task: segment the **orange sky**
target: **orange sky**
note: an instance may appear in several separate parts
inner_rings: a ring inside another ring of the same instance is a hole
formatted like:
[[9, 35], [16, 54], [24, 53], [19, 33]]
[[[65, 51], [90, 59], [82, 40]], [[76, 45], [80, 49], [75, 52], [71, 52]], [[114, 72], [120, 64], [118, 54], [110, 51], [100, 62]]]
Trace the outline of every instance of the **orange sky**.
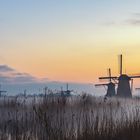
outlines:
[[22, 72], [26, 72], [38, 77], [46, 77], [52, 80], [66, 81], [83, 82], [91, 82], [97, 81], [98, 76], [106, 75], [107, 68], [111, 68], [114, 75], [118, 75], [118, 60], [117, 55], [122, 53], [124, 57], [124, 70], [128, 73], [140, 73], [140, 29], [139, 22], [140, 18], [139, 13], [140, 11], [138, 6], [139, 2], [135, 3], [128, 0], [127, 4], [119, 0], [116, 2], [100, 2], [98, 1], [89, 3], [82, 1], [81, 3], [72, 1], [69, 3], [65, 2], [61, 3], [48, 1], [41, 4], [36, 3], [27, 5], [28, 4], [20, 2], [14, 7], [7, 7], [5, 2], [2, 6], [6, 8], [1, 9], [0, 13], [5, 13], [0, 15], [1, 32], [0, 35], [0, 64], [6, 64]]

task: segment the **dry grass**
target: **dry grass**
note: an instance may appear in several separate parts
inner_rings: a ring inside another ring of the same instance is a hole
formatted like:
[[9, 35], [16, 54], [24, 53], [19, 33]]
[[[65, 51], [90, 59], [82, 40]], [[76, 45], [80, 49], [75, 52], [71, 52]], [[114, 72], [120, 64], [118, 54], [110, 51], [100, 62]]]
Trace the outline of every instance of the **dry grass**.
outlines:
[[140, 99], [109, 99], [105, 102], [102, 98], [96, 98], [85, 94], [80, 97], [71, 97], [67, 98], [63, 97], [50, 97], [38, 98], [38, 97], [27, 99], [16, 97], [11, 98], [7, 97], [0, 99], [0, 140], [103, 140], [101, 139], [108, 140], [140, 140]]

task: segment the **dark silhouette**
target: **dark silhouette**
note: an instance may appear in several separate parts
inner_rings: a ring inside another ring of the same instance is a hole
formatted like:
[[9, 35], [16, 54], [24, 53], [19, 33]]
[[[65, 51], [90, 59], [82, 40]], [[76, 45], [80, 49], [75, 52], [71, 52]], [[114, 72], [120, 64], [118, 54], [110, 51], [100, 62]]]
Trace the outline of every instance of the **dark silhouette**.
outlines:
[[[131, 99], [132, 95], [133, 83], [133, 79], [136, 78], [140, 78], [140, 75], [134, 76], [129, 76], [126, 74], [121, 73], [123, 72], [122, 68], [123, 69], [122, 57], [122, 53], [119, 57], [120, 61], [120, 75], [118, 79], [119, 83], [118, 81], [117, 96], [120, 97], [130, 97]], [[131, 80], [131, 84], [130, 86], [130, 82]]]
[[[112, 79], [117, 77], [112, 77], [111, 74], [111, 70], [109, 67], [108, 71], [109, 77], [108, 75], [109, 83], [103, 84], [96, 84], [95, 87], [103, 86], [107, 86], [107, 92], [105, 96], [108, 97], [112, 97], [116, 95], [115, 90], [115, 83], [113, 83]], [[103, 78], [105, 77], [101, 77], [98, 79]]]
[[[122, 59], [122, 55], [123, 54], [119, 55], [119, 72], [120, 76], [118, 77], [101, 77], [98, 79], [110, 79], [110, 78], [112, 79], [117, 83], [118, 80], [118, 85], [117, 92], [116, 96], [119, 97], [132, 98], [133, 81], [134, 78], [140, 78], [140, 75], [130, 76], [126, 74], [123, 74], [123, 66]], [[130, 86], [130, 82], [131, 80], [131, 84]]]
[[74, 90], [69, 90], [69, 86], [67, 82], [66, 86], [66, 90], [63, 90], [63, 88], [61, 88], [61, 96], [71, 96], [71, 92]]

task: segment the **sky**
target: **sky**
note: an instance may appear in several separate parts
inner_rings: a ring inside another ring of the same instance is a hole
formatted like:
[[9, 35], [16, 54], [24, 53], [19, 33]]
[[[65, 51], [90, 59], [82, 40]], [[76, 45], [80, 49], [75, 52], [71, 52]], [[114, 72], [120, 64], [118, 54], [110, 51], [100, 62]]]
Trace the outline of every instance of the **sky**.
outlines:
[[118, 54], [123, 54], [124, 59], [123, 71], [130, 74], [140, 73], [140, 31], [140, 7], [139, 9], [140, 1], [138, 0], [65, 0], [0, 0], [0, 61], [1, 67], [8, 67], [14, 69], [16, 74], [20, 72], [25, 79], [20, 80], [19, 75], [9, 76], [7, 72], [2, 72], [1, 77], [5, 76], [9, 82], [12, 78], [12, 82], [26, 82], [26, 78], [32, 82], [39, 79], [44, 80], [68, 82], [83, 83], [94, 83], [98, 82], [98, 77], [107, 75], [107, 68], [111, 67], [113, 75], [118, 75]]

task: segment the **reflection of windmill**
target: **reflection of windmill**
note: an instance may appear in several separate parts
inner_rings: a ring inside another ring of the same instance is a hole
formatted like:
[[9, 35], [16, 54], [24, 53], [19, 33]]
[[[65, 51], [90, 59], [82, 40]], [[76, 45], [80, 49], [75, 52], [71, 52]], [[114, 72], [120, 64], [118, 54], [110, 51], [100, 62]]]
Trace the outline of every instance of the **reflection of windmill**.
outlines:
[[[124, 97], [131, 98], [132, 96], [133, 83], [133, 79], [136, 78], [140, 78], [140, 75], [130, 76], [126, 75], [128, 74], [123, 74], [123, 66], [122, 59], [122, 55], [120, 55], [119, 58], [119, 71], [120, 75], [117, 79], [116, 77], [115, 80], [118, 80], [117, 96], [118, 97]], [[109, 79], [109, 77], [103, 77], [100, 79]], [[131, 84], [130, 86], [130, 82], [131, 80]]]
[[0, 87], [0, 98], [2, 95], [2, 93], [5, 93], [8, 92], [1, 89], [1, 84]]
[[109, 83], [103, 84], [96, 84], [95, 87], [103, 86], [107, 86], [107, 91], [106, 96], [109, 97], [115, 96], [115, 84], [112, 80], [112, 79], [116, 79], [116, 77], [112, 77], [111, 74], [111, 70], [109, 67], [108, 72], [108, 77], [99, 77], [99, 79], [105, 78], [109, 79]]

